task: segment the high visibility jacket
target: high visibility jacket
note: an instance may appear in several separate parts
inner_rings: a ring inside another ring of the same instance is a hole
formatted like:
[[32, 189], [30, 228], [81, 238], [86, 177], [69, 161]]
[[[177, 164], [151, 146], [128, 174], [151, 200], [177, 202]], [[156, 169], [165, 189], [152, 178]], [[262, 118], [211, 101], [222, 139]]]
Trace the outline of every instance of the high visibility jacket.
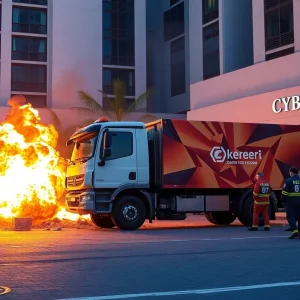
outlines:
[[268, 181], [264, 179], [260, 178], [261, 179], [258, 179], [254, 186], [253, 195], [254, 200], [255, 204], [263, 205], [267, 205], [270, 203], [269, 198], [271, 194], [272, 190], [270, 185]]
[[286, 180], [284, 187], [283, 185], [282, 194], [282, 200], [283, 202], [288, 201], [288, 199], [292, 198], [300, 201], [300, 178], [298, 175], [294, 175]]

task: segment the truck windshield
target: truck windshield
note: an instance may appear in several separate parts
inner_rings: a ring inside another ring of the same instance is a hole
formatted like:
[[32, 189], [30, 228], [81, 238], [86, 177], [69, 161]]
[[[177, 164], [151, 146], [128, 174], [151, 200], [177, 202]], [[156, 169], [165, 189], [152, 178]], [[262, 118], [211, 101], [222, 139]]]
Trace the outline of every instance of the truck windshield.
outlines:
[[74, 146], [71, 157], [71, 161], [85, 161], [92, 157], [94, 154], [95, 149], [97, 140], [97, 136], [96, 135], [93, 137], [88, 139], [84, 139], [79, 141], [74, 144]]

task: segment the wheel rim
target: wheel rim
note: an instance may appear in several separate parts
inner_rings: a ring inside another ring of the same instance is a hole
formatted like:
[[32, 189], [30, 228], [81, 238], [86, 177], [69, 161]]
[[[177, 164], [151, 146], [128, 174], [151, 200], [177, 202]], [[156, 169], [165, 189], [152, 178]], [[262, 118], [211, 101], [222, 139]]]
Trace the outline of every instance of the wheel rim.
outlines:
[[124, 206], [122, 210], [122, 214], [124, 219], [129, 222], [133, 222], [138, 218], [139, 214], [137, 207], [132, 204], [128, 204]]

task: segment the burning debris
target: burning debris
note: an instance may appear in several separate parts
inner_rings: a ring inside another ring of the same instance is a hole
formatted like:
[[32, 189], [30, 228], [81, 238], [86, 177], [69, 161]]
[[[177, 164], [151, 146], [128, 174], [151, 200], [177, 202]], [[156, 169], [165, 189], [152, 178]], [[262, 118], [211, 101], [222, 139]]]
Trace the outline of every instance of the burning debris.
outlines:
[[53, 125], [49, 125], [42, 123], [38, 111], [32, 108], [31, 104], [27, 103], [25, 97], [21, 96], [14, 96], [8, 102], [11, 108], [4, 122], [0, 124], [0, 152], [1, 156], [0, 163], [0, 224], [12, 221], [16, 217], [32, 217], [33, 225], [37, 225], [46, 220], [50, 220], [54, 218], [63, 219], [77, 220], [80, 216], [67, 213], [59, 202], [62, 198], [64, 193], [64, 182], [66, 166], [66, 162], [55, 149], [58, 141], [58, 133]]

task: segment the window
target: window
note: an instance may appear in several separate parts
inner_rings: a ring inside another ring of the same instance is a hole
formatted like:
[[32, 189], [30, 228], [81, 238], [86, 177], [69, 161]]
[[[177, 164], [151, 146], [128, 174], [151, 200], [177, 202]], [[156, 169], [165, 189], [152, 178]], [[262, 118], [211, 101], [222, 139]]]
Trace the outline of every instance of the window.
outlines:
[[12, 75], [11, 77], [12, 91], [35, 92], [46, 93], [47, 87], [46, 81], [47, 77], [46, 72], [46, 66], [37, 65], [17, 64], [12, 64]]
[[[31, 103], [31, 105], [35, 108], [42, 108], [47, 107], [47, 99], [46, 95], [22, 95], [26, 98], [27, 102]], [[14, 94], [10, 95], [12, 96], [16, 95]]]
[[219, 22], [214, 23], [214, 24], [207, 26], [203, 28], [203, 80], [207, 79], [220, 75], [220, 69], [219, 46]]
[[104, 68], [103, 71], [103, 92], [107, 94], [112, 95], [114, 94], [113, 87], [113, 83], [115, 79], [119, 79], [125, 82], [126, 86], [126, 96], [134, 96], [135, 94], [135, 81], [134, 70], [120, 69], [116, 69]]
[[267, 61], [278, 58], [288, 55], [292, 54], [296, 51], [294, 51], [294, 47], [290, 47], [290, 48], [279, 51], [272, 53], [266, 55], [266, 61]]
[[131, 132], [111, 132], [113, 131], [106, 133], [110, 136], [107, 138], [111, 139], [111, 145], [110, 149], [111, 151], [111, 155], [105, 159], [108, 160], [113, 160], [131, 156], [133, 153], [133, 136]]
[[134, 40], [118, 39], [107, 39], [107, 38], [103, 40], [103, 64], [106, 65], [115, 65], [130, 66], [134, 66], [135, 61], [134, 54], [135, 56], [134, 44]]
[[12, 60], [18, 60], [35, 61], [46, 62], [47, 60], [47, 40], [43, 38], [21, 37], [14, 36], [12, 39]]
[[47, 10], [23, 8], [14, 7], [13, 10], [13, 32], [18, 32], [38, 34], [47, 34]]
[[134, 0], [103, 0], [103, 10], [106, 11], [121, 11], [126, 12], [135, 10], [134, 9]]
[[134, 55], [135, 57], [134, 44], [134, 5], [132, 0], [123, 0], [115, 1], [117, 0], [107, 1], [103, 1], [103, 38], [104, 36], [103, 45], [103, 65], [111, 65], [134, 66]]
[[23, 3], [27, 4], [40, 5], [47, 6], [48, 2], [47, 4], [48, 0], [13, 0], [14, 3]]
[[184, 26], [184, 2], [182, 2], [170, 9], [164, 13], [164, 36], [165, 42], [175, 38], [180, 35], [184, 34], [185, 27]]
[[176, 96], [182, 94], [186, 92], [186, 87], [185, 64], [185, 38], [183, 37], [171, 42], [170, 46], [171, 54], [171, 69], [170, 67], [171, 75], [171, 97]]
[[293, 4], [292, 0], [288, 0], [281, 3], [276, 0], [277, 5], [270, 6], [275, 2], [272, 2], [265, 0], [265, 25], [266, 47], [266, 51], [274, 49], [294, 43], [294, 38], [293, 15]]
[[214, 20], [218, 18], [219, 16], [219, 5], [218, 0], [203, 0], [203, 24], [205, 24]]

